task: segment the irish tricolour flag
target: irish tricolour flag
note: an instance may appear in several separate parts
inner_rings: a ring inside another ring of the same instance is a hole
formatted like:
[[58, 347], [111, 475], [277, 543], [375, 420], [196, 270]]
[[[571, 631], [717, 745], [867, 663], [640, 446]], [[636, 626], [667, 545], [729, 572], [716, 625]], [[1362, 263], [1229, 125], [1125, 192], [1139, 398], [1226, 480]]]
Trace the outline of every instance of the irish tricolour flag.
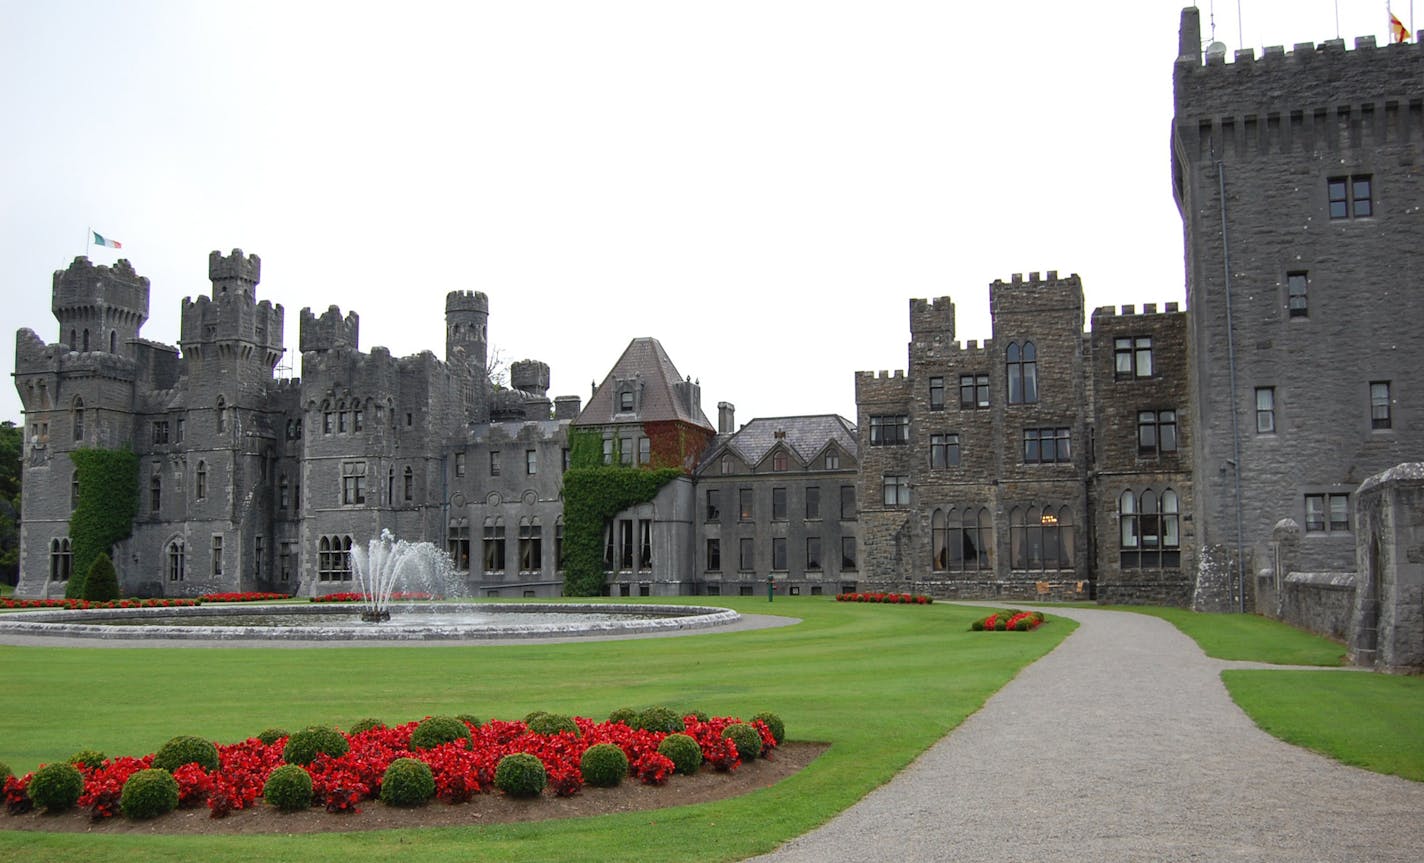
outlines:
[[95, 245], [113, 248], [122, 248], [122, 244], [115, 240], [107, 238], [95, 232], [90, 231], [93, 235], [93, 241]]

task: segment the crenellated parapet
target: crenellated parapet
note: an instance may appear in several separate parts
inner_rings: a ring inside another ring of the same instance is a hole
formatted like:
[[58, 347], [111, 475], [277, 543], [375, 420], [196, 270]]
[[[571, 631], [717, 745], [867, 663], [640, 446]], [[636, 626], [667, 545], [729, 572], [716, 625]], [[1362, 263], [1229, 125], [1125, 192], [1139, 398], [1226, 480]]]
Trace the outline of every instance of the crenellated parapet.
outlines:
[[865, 371], [855, 372], [855, 395], [857, 404], [886, 403], [900, 403], [909, 399], [911, 392], [911, 382], [903, 370], [886, 371], [882, 370], [877, 372]]
[[535, 360], [526, 359], [512, 363], [510, 367], [510, 384], [515, 389], [539, 397], [544, 397], [547, 393], [550, 383], [550, 367], [545, 363]]
[[1077, 310], [1080, 325], [1082, 319], [1083, 297], [1081, 279], [1076, 273], [1061, 278], [1056, 270], [1050, 270], [1041, 276], [1039, 272], [1030, 272], [1027, 277], [1020, 273], [1013, 274], [1008, 282], [997, 278], [990, 286], [990, 298], [991, 314], [997, 319], [1005, 313]]
[[477, 291], [452, 291], [447, 293], [446, 302], [446, 314], [453, 312], [475, 313], [488, 315], [489, 309], [488, 297], [485, 293]]
[[359, 317], [355, 311], [349, 312], [343, 319], [339, 306], [332, 305], [318, 318], [309, 307], [301, 309], [299, 328], [299, 350], [304, 354], [316, 351], [329, 351], [338, 349], [359, 350]]
[[1144, 303], [1139, 313], [1135, 304], [1125, 304], [1120, 307], [1110, 306], [1101, 306], [1094, 309], [1091, 315], [1091, 319], [1095, 330], [1100, 322], [1105, 323], [1117, 318], [1140, 318], [1144, 316], [1184, 314], [1180, 308], [1180, 304], [1176, 302], [1166, 302], [1160, 312], [1156, 303]]
[[250, 299], [255, 298], [255, 289], [260, 280], [261, 261], [257, 254], [245, 255], [241, 249], [234, 248], [230, 255], [225, 256], [215, 250], [209, 253], [209, 278], [212, 284], [214, 298], [227, 293], [244, 295]]
[[927, 338], [931, 337], [953, 343], [955, 336], [955, 307], [950, 297], [943, 296], [929, 300], [910, 298], [910, 330], [912, 339]]

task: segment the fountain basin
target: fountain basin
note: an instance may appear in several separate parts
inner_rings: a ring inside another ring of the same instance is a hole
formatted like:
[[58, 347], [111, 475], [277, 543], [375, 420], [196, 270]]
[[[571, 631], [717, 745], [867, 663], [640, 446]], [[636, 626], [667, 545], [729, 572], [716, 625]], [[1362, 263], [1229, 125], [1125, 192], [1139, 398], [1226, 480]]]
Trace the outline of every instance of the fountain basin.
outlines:
[[[40, 610], [0, 615], [0, 635], [106, 639], [177, 639], [239, 641], [401, 642], [632, 635], [704, 629], [732, 624], [741, 619], [736, 611], [720, 607], [630, 604], [469, 603], [391, 604], [391, 621], [362, 622], [363, 607], [320, 604], [298, 605], [210, 605], [179, 608]], [[267, 618], [268, 622], [249, 620], [254, 617]]]

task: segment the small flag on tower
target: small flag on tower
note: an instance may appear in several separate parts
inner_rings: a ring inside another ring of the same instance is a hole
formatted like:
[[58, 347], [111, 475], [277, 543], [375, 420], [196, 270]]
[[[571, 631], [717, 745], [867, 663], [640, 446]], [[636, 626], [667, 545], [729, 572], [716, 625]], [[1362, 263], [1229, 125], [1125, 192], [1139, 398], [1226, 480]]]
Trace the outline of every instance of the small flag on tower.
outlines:
[[1390, 11], [1389, 15], [1392, 40], [1395, 44], [1409, 41], [1410, 35], [1409, 31], [1399, 18], [1395, 16]]
[[91, 232], [93, 235], [93, 242], [96, 245], [112, 248], [122, 248], [122, 244], [115, 240], [104, 237], [96, 232]]

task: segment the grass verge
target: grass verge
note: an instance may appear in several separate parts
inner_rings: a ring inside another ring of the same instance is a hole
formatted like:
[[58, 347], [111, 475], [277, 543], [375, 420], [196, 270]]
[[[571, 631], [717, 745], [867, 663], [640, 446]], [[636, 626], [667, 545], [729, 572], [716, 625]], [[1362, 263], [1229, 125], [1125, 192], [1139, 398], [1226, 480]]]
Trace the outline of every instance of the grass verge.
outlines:
[[1345, 658], [1345, 646], [1328, 639], [1259, 615], [1202, 613], [1180, 608], [1138, 606], [1106, 606], [1111, 609], [1155, 616], [1170, 622], [1185, 634], [1194, 639], [1207, 655], [1216, 659], [1251, 661], [1285, 665], [1340, 666]]
[[1259, 727], [1281, 740], [1319, 752], [1349, 765], [1424, 782], [1424, 678], [1367, 673], [1288, 671], [1227, 670], [1222, 677], [1232, 697]]
[[1061, 618], [1034, 632], [988, 636], [967, 630], [981, 610], [948, 605], [906, 606], [851, 604], [810, 597], [778, 599], [774, 606], [747, 598], [719, 598], [718, 603], [749, 613], [775, 613], [803, 619], [787, 628], [657, 639], [521, 646], [288, 649], [196, 648], [192, 649], [0, 648], [6, 674], [6, 709], [0, 712], [0, 758], [20, 773], [88, 746], [113, 754], [143, 754], [179, 733], [226, 741], [242, 739], [267, 726], [297, 727], [316, 722], [344, 725], [369, 715], [397, 722], [439, 712], [515, 718], [535, 709], [602, 717], [617, 707], [655, 704], [745, 715], [768, 709], [781, 714], [793, 739], [831, 742], [828, 752], [794, 778], [744, 797], [710, 804], [599, 818], [439, 829], [299, 836], [115, 836], [0, 832], [0, 859], [74, 861], [121, 858], [160, 861], [412, 861], [416, 860], [731, 861], [762, 853], [828, 819], [883, 782], [971, 713], [1026, 665], [1052, 649], [1077, 625]]

